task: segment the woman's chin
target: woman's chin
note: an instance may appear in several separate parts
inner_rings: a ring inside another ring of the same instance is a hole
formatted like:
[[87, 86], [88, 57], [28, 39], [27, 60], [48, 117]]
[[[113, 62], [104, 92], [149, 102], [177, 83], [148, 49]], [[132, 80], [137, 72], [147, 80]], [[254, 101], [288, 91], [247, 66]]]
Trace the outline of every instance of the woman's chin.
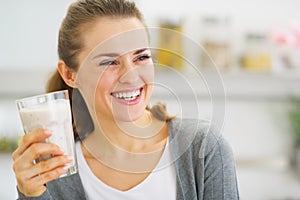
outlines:
[[118, 122], [134, 122], [140, 119], [141, 117], [142, 119], [143, 113], [140, 114], [136, 113], [131, 114], [127, 113], [128, 114], [120, 114], [116, 116], [115, 115], [115, 120]]

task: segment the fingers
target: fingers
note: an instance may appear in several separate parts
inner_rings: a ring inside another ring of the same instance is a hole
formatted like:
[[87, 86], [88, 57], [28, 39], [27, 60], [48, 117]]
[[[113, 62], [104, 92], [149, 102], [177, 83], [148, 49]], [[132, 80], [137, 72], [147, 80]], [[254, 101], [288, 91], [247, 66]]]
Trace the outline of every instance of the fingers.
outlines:
[[20, 171], [22, 171], [28, 168], [32, 168], [33, 164], [33, 161], [37, 159], [42, 155], [52, 155], [56, 156], [59, 155], [63, 155], [64, 153], [58, 146], [52, 143], [34, 143], [23, 152], [22, 156], [16, 157], [14, 161], [14, 170], [15, 172]]
[[59, 177], [65, 173], [67, 172], [69, 167], [65, 166], [56, 168], [55, 169], [39, 175], [32, 179], [32, 181], [33, 181], [39, 184], [45, 184]]
[[46, 160], [41, 161], [35, 165], [32, 163], [30, 167], [24, 168], [20, 170], [15, 171], [15, 173], [18, 185], [19, 191], [26, 196], [40, 196], [45, 190], [45, 184], [53, 180], [58, 178], [65, 173], [66, 173], [69, 167], [67, 165], [72, 162], [73, 159], [69, 156], [61, 155], [63, 156], [58, 156], [50, 158]]
[[45, 184], [59, 177], [68, 171], [68, 167], [64, 166], [61, 167], [58, 167], [52, 170], [46, 172], [42, 174], [37, 175], [33, 178], [17, 177], [18, 187], [19, 191], [23, 194], [28, 197], [36, 197], [42, 195], [46, 189]]
[[26, 160], [30, 160], [31, 161], [35, 160], [41, 156], [42, 155], [52, 154], [53, 155], [63, 155], [64, 153], [62, 149], [57, 145], [53, 143], [33, 143], [29, 148], [25, 150], [22, 157], [26, 157]]
[[[72, 157], [68, 156], [58, 156], [45, 160], [42, 161], [33, 166], [30, 170], [27, 171], [26, 176], [25, 178], [30, 179], [28, 178], [33, 178], [36, 176], [43, 174], [47, 174], [47, 172], [55, 171], [58, 168], [64, 168], [68, 169], [67, 165], [73, 161]], [[53, 178], [57, 178], [59, 177], [55, 177]]]
[[36, 143], [42, 141], [51, 136], [51, 133], [46, 131], [42, 129], [38, 129], [40, 130], [33, 131], [29, 133], [24, 135], [22, 139], [21, 143], [17, 149], [13, 152], [12, 156], [13, 160], [14, 160], [21, 155], [22, 155], [27, 148], [34, 143]]
[[[57, 178], [58, 178], [68, 170], [67, 165], [73, 161], [69, 156], [64, 155], [64, 153], [57, 144], [42, 142], [51, 136], [51, 133], [44, 130], [36, 130], [24, 135], [20, 144], [16, 151], [12, 155], [14, 162], [13, 167], [17, 181], [17, 184], [20, 192], [27, 196], [38, 196], [42, 194], [46, 189], [45, 184]], [[54, 156], [45, 160], [39, 161], [36, 165], [33, 161], [41, 157], [47, 156], [48, 155], [52, 155]]]

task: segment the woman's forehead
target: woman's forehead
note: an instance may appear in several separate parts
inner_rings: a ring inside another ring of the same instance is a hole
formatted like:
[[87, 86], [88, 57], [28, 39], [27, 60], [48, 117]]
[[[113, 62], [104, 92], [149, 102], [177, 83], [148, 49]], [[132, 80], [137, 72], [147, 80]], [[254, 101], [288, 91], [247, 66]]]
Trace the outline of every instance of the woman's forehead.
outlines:
[[139, 20], [135, 18], [127, 18], [123, 19], [107, 18], [103, 19], [101, 18], [95, 22], [95, 26], [94, 26], [89, 30], [84, 31], [84, 42], [85, 44], [84, 51], [90, 52], [85, 57], [93, 57], [99, 54], [111, 53], [115, 53], [121, 55], [135, 50], [140, 49], [148, 48], [149, 44], [148, 38], [147, 31], [143, 24]]
[[103, 42], [102, 42], [95, 47], [91, 52], [89, 57], [93, 58], [94, 57], [100, 54], [114, 53], [115, 54], [121, 55], [141, 49], [148, 49], [149, 47], [149, 43], [147, 35], [145, 31], [145, 29], [138, 29], [130, 31], [121, 33], [121, 34], [114, 36]]

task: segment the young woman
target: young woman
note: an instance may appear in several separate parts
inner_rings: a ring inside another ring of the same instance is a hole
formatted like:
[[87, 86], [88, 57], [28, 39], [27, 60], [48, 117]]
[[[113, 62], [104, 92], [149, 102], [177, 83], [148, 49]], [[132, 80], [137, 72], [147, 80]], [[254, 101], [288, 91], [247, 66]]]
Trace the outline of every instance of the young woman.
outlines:
[[[147, 106], [152, 93], [153, 77], [153, 65], [146, 27], [141, 14], [133, 2], [125, 0], [79, 0], [70, 5], [60, 29], [58, 46], [59, 60], [56, 72], [50, 80], [48, 86], [48, 92], [58, 90], [68, 89], [71, 97], [76, 145], [76, 158], [68, 158], [55, 144], [39, 142], [51, 136], [51, 133], [41, 130], [34, 131], [25, 135], [19, 147], [13, 154], [15, 172], [19, 199], [57, 199], [61, 200], [88, 199], [186, 199], [239, 199], [234, 160], [230, 147], [219, 134], [214, 132], [206, 122], [198, 120], [186, 120], [168, 116], [163, 105], [159, 104], [155, 105], [151, 108]], [[77, 159], [79, 173], [63, 178], [58, 178], [67, 171], [66, 166], [72, 159]], [[31, 162], [43, 154], [54, 154], [54, 157], [35, 164]]]

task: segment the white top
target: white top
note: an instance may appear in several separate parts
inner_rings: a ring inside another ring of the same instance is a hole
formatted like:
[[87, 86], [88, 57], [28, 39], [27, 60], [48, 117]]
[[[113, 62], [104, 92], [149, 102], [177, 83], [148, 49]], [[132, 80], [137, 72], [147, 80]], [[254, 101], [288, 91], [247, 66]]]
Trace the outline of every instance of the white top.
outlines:
[[167, 145], [159, 162], [155, 168], [149, 176], [139, 184], [129, 190], [125, 191], [121, 191], [105, 184], [101, 180], [96, 177], [90, 169], [83, 155], [81, 147], [80, 142], [76, 142], [76, 150], [79, 174], [82, 181], [85, 192], [88, 200], [151, 200], [176, 200], [176, 175], [174, 163], [172, 160], [171, 153]]

